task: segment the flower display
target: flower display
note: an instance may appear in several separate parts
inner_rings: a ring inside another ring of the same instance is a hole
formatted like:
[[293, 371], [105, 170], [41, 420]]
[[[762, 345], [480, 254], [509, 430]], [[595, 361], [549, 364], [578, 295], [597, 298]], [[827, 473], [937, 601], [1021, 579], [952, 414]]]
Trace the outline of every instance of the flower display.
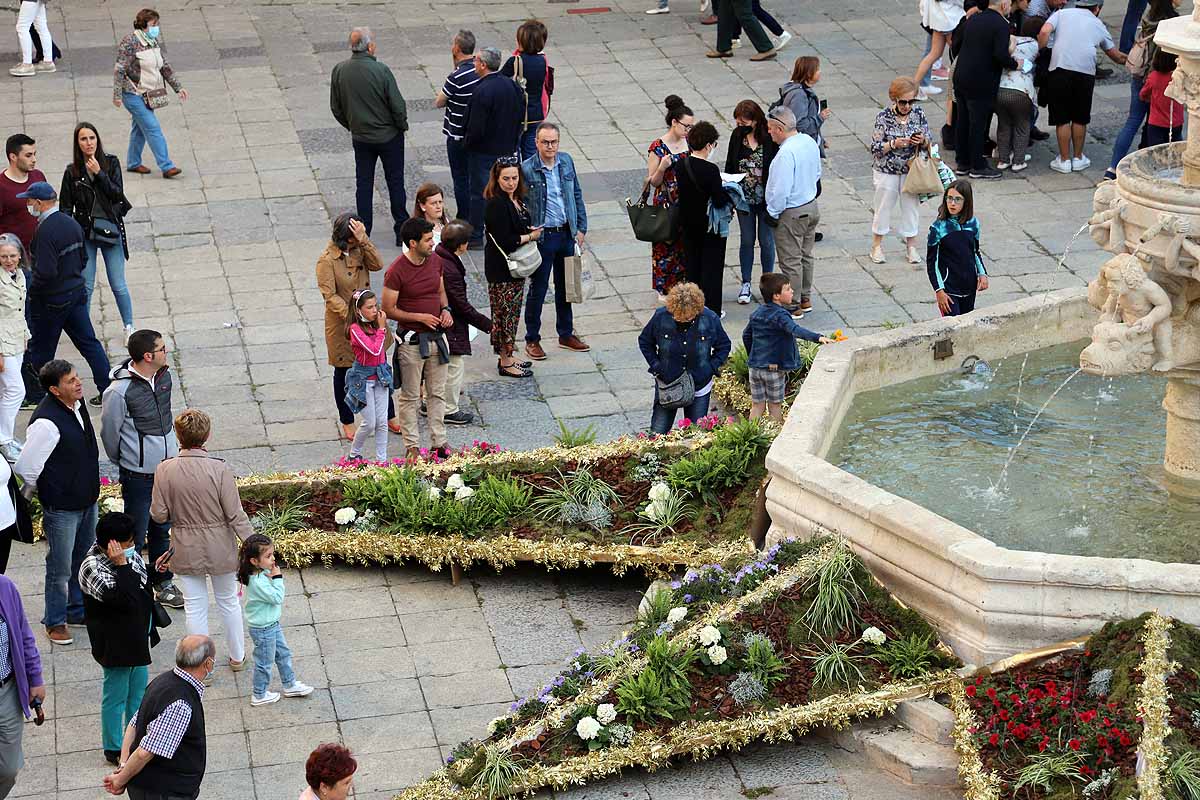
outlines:
[[334, 520], [338, 525], [348, 525], [354, 522], [358, 515], [355, 509], [351, 507], [344, 507], [335, 511]]
[[103, 509], [106, 513], [123, 513], [125, 509], [125, 505], [123, 499], [120, 497], [109, 497], [104, 500], [102, 505]]
[[713, 665], [719, 665], [723, 663], [727, 660], [727, 649], [719, 645], [713, 645], [707, 649], [707, 654]]
[[446, 490], [456, 492], [456, 491], [465, 487], [465, 483], [460, 473], [455, 473], [450, 475], [446, 482]]
[[602, 730], [602, 726], [596, 718], [589, 715], [580, 719], [576, 726], [576, 732], [580, 739], [587, 741], [594, 739]]
[[652, 485], [649, 491], [648, 496], [651, 501], [665, 501], [669, 499], [671, 495], [671, 490], [668, 484], [664, 482], [657, 482]]
[[721, 639], [721, 632], [715, 627], [710, 625], [703, 628], [699, 631], [699, 641], [703, 646], [708, 647], [718, 644]]
[[505, 722], [507, 718], [505, 717], [497, 717], [490, 721], [487, 726], [487, 731], [488, 735], [494, 735], [501, 723]]
[[878, 646], [883, 645], [887, 639], [886, 635], [876, 627], [872, 626], [864, 630], [861, 637], [861, 640], [873, 645]]
[[604, 725], [608, 725], [615, 721], [617, 714], [614, 704], [605, 704], [597, 705], [596, 717], [598, 721]]
[[667, 622], [674, 624], [679, 622], [686, 618], [688, 611], [687, 607], [679, 606], [680, 607], [675, 607], [670, 610], [667, 617]]

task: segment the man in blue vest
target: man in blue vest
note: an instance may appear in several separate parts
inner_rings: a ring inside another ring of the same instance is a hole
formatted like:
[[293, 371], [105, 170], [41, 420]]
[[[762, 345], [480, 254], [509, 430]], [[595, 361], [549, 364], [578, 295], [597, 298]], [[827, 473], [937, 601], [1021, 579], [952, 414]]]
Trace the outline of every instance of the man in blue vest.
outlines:
[[80, 568], [95, 540], [99, 488], [98, 445], [87, 407], [83, 402], [83, 385], [73, 365], [65, 360], [51, 360], [40, 369], [39, 380], [47, 393], [30, 418], [25, 447], [12, 470], [24, 480], [23, 492], [29, 497], [35, 488], [43, 509], [43, 529], [49, 545], [46, 560], [44, 624], [51, 644], [68, 645], [74, 642], [67, 625], [84, 626], [84, 601], [78, 578]]
[[127, 791], [132, 800], [192, 800], [198, 796], [206, 766], [206, 734], [203, 704], [204, 682], [215, 669], [216, 647], [208, 635], [187, 635], [178, 642], [175, 652], [175, 669], [157, 676], [147, 687], [140, 707], [126, 728], [118, 769], [103, 779], [104, 788], [111, 794], [119, 795]]

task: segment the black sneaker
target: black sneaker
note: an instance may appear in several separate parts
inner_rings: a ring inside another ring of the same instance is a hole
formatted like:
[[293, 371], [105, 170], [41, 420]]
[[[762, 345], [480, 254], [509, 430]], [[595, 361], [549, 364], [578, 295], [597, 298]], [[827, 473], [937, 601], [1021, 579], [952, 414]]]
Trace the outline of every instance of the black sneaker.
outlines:
[[1030, 136], [1030, 141], [1042, 141], [1050, 139], [1050, 133], [1035, 127], [1031, 129]]
[[998, 179], [1002, 177], [1003, 172], [991, 166], [989, 166], [979, 170], [971, 170], [969, 173], [969, 177], [973, 179]]
[[817, 231], [814, 235], [814, 242], [821, 242], [823, 239], [823, 232]]
[[969, 172], [969, 168], [955, 165], [953, 169], [954, 173], [959, 176], [967, 175]]
[[89, 400], [88, 403], [94, 407], [102, 407], [102, 395], [98, 395]]
[[466, 411], [460, 410], [450, 414], [444, 415], [444, 423], [452, 425], [467, 425], [474, 421], [474, 415]]

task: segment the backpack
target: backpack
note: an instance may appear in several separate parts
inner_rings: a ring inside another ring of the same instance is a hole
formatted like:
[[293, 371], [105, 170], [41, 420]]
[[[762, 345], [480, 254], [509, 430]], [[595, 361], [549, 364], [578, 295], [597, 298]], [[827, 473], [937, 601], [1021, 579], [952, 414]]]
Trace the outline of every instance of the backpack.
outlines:
[[780, 98], [769, 105], [768, 115], [776, 109], [785, 106], [787, 98], [795, 91], [799, 90], [801, 86], [796, 86], [785, 93], [782, 86], [780, 89]]

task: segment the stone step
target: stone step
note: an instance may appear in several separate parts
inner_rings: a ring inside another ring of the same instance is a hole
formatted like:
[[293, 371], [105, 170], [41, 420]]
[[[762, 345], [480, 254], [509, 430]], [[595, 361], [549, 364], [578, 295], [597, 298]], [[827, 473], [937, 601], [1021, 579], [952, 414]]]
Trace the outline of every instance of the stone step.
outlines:
[[950, 709], [930, 698], [919, 698], [900, 703], [895, 714], [897, 721], [915, 733], [932, 742], [943, 745], [953, 746], [952, 734], [954, 718]]
[[955, 787], [959, 782], [957, 768], [958, 760], [954, 749], [950, 746], [931, 741], [904, 727], [894, 726], [888, 728], [855, 730], [855, 736], [862, 751], [871, 763], [909, 784], [944, 787]]

